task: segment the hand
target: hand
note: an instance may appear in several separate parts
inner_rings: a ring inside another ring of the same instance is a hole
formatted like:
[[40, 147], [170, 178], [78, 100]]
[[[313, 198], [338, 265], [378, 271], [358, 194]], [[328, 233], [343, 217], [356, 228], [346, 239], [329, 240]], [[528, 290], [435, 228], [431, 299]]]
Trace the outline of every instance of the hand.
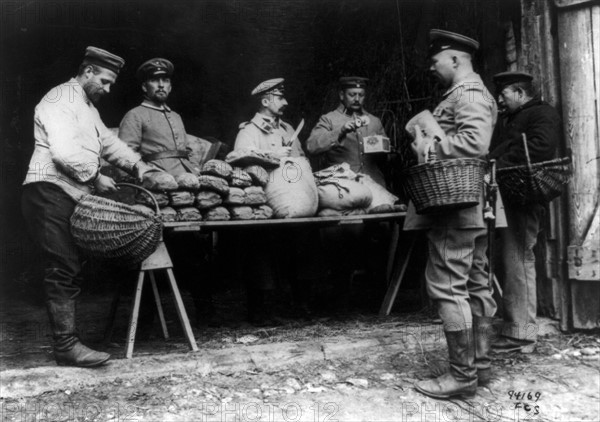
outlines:
[[415, 131], [415, 139], [411, 144], [411, 148], [416, 156], [419, 164], [427, 162], [426, 158], [431, 148], [434, 148], [433, 139], [429, 138], [424, 138], [421, 129], [419, 125], [415, 125], [414, 129]]
[[103, 194], [106, 193], [115, 192], [119, 189], [117, 188], [115, 180], [107, 176], [100, 174], [94, 182], [94, 186], [97, 193]]
[[157, 169], [140, 160], [134, 166], [134, 170], [137, 181], [141, 183], [143, 181], [145, 173], [159, 171], [159, 169]]
[[356, 130], [356, 124], [354, 120], [348, 120], [342, 127], [342, 132], [345, 134]]
[[274, 151], [274, 155], [278, 157], [279, 158], [286, 158], [291, 156], [291, 147], [280, 147], [282, 148], [278, 148]]

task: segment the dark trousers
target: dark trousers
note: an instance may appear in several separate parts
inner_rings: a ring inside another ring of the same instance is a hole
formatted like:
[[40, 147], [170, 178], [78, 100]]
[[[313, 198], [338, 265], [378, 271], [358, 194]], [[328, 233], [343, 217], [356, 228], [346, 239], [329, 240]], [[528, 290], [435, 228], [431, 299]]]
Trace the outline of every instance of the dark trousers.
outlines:
[[47, 300], [74, 300], [80, 293], [80, 281], [81, 265], [79, 253], [70, 232], [70, 218], [77, 203], [59, 187], [51, 183], [45, 182], [38, 182], [23, 186], [22, 205], [22, 210], [30, 236], [41, 250], [44, 263], [44, 288]]

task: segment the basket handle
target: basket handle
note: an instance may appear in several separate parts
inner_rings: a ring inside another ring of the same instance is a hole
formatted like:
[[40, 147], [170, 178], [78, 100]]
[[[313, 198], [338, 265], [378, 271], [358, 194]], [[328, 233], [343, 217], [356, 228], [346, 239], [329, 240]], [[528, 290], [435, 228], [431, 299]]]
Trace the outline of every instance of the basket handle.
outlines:
[[160, 209], [158, 203], [150, 191], [140, 186], [135, 184], [122, 182], [123, 183], [118, 183], [115, 185], [120, 186], [124, 186], [133, 188], [141, 190], [144, 193], [148, 195], [153, 202], [155, 206], [155, 210], [157, 215], [160, 215]]
[[531, 173], [532, 170], [530, 157], [528, 147], [526, 134], [522, 132], [522, 136], [525, 154], [526, 155], [527, 165], [529, 172]]

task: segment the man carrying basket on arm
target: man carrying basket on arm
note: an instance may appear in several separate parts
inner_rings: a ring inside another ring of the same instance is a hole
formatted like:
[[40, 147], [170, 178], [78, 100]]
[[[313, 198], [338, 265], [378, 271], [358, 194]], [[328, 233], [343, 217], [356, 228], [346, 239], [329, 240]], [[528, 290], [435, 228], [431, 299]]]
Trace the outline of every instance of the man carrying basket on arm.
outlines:
[[34, 122], [35, 147], [24, 184], [22, 199], [22, 209], [30, 234], [43, 251], [45, 262], [44, 288], [46, 295], [46, 303], [54, 341], [54, 355], [58, 365], [89, 367], [99, 366], [110, 358], [109, 354], [92, 350], [81, 343], [76, 334], [75, 319], [76, 299], [80, 293], [79, 277], [81, 270], [80, 255], [70, 231], [70, 220], [78, 200], [85, 195], [93, 192], [106, 193], [115, 191], [117, 187], [114, 180], [100, 173], [100, 157], [140, 178], [151, 168], [140, 160], [140, 156], [129, 148], [104, 125], [94, 104], [109, 92], [124, 64], [123, 59], [104, 50], [88, 46], [77, 76], [49, 91], [35, 109]]
[[[413, 202], [409, 204], [404, 230], [427, 230], [429, 253], [425, 275], [429, 297], [435, 302], [444, 325], [444, 331], [448, 346], [450, 370], [437, 378], [416, 382], [415, 387], [420, 393], [437, 398], [449, 398], [455, 396], [470, 396], [475, 394], [477, 386], [488, 382], [490, 377], [489, 340], [486, 332], [496, 311], [496, 307], [488, 281], [486, 266], [487, 233], [483, 213], [484, 196], [482, 192], [480, 202], [471, 208], [449, 211], [431, 215], [418, 215]], [[488, 151], [497, 113], [496, 103], [485, 87], [479, 75], [473, 71], [472, 56], [479, 47], [479, 43], [473, 39], [451, 32], [431, 29], [429, 55], [431, 62], [430, 70], [447, 89], [440, 104], [434, 109], [433, 116], [446, 135], [429, 146], [439, 160], [462, 158], [484, 158]], [[416, 126], [416, 137], [412, 147], [421, 155], [426, 152], [420, 128]]]
[[[530, 353], [534, 350], [537, 334], [536, 316], [537, 310], [535, 258], [533, 250], [536, 244], [545, 205], [541, 202], [522, 205], [511, 203], [508, 197], [504, 199], [508, 227], [501, 233], [501, 249], [504, 275], [503, 314], [505, 323], [502, 332], [502, 336], [493, 344], [493, 348], [499, 351], [519, 351], [523, 353]], [[523, 135], [527, 144], [531, 164], [553, 159], [558, 145], [561, 131], [561, 120], [557, 111], [547, 103], [541, 100], [534, 92], [531, 75], [521, 72], [504, 72], [495, 75], [493, 79], [496, 86], [500, 111], [504, 118], [502, 123], [495, 129], [490, 158], [496, 158], [498, 169], [527, 164]]]

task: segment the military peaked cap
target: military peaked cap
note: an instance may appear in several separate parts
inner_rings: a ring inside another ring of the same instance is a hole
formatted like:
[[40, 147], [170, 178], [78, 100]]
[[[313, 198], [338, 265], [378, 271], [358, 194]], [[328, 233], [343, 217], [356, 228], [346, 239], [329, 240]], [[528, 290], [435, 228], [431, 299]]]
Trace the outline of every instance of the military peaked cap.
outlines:
[[463, 35], [452, 32], [438, 29], [431, 29], [429, 35], [430, 40], [429, 55], [431, 57], [445, 50], [455, 50], [465, 52], [472, 54], [479, 49], [479, 42]]
[[124, 65], [125, 63], [124, 59], [109, 52], [105, 50], [91, 46], [87, 46], [82, 65], [96, 65], [105, 68], [114, 72], [118, 74], [120, 70]]

